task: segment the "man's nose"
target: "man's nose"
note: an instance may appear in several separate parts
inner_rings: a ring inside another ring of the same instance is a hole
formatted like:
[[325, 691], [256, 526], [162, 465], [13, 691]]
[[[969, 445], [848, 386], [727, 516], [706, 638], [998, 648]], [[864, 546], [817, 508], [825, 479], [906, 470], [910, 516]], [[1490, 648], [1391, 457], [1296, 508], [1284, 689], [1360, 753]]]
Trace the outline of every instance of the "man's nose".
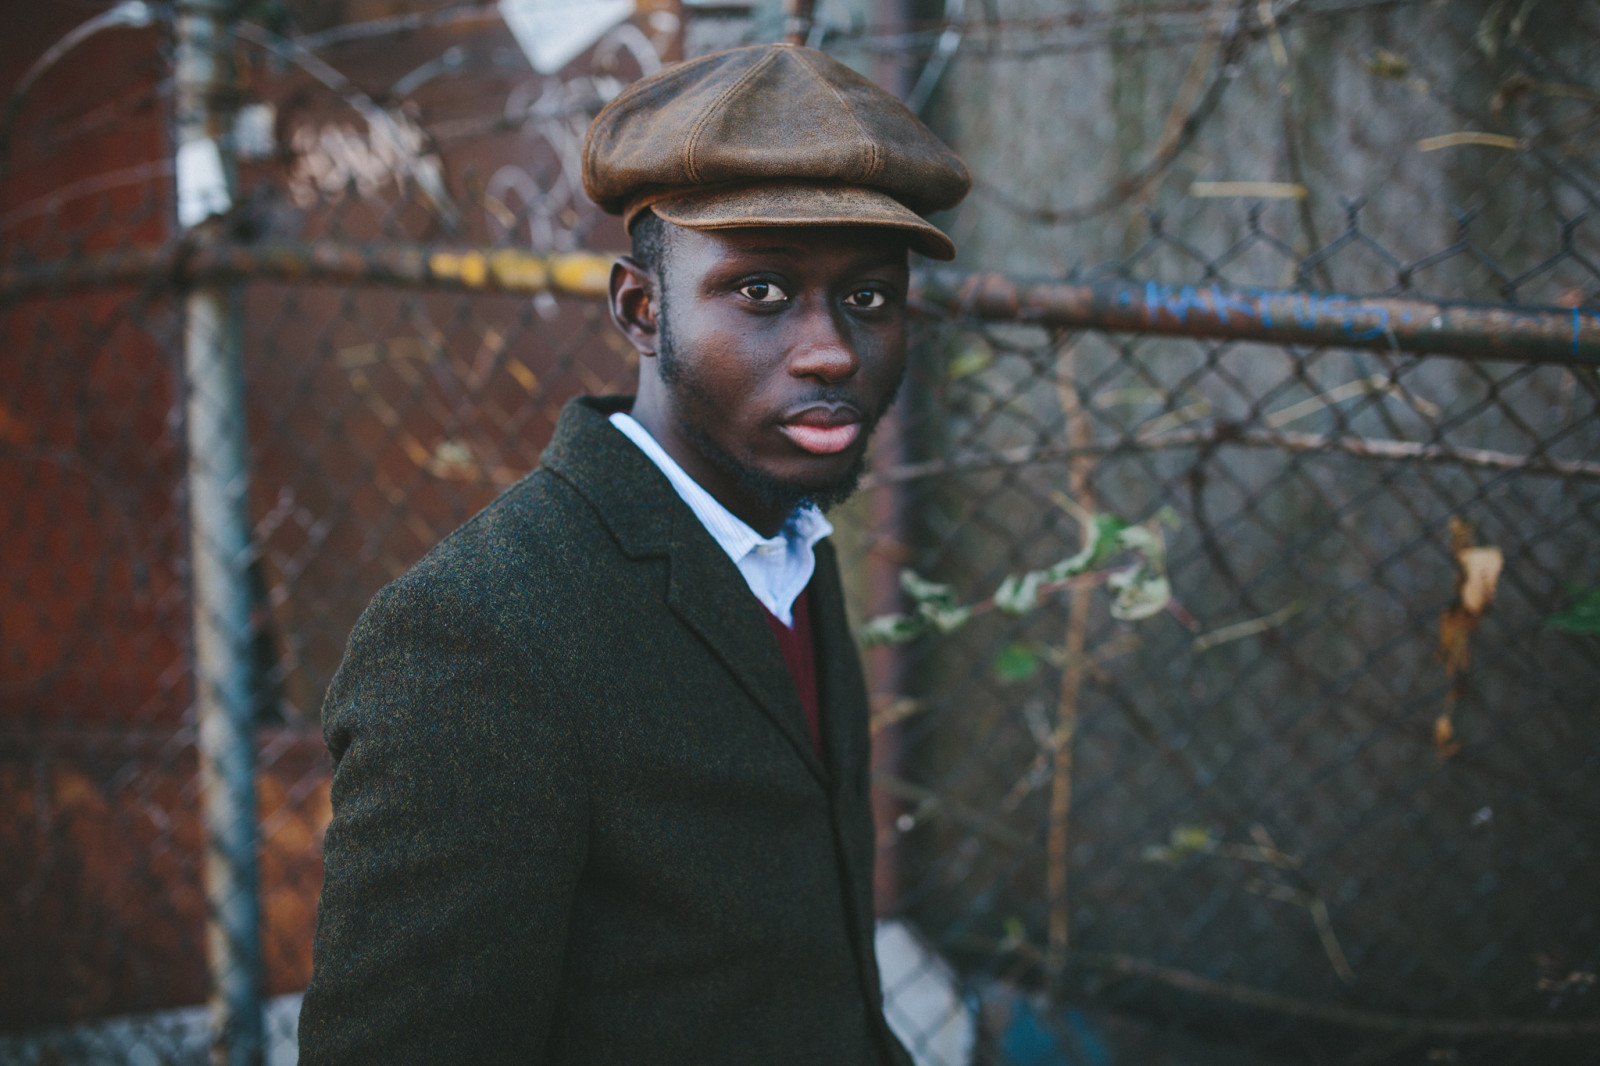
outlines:
[[790, 373], [797, 377], [811, 377], [828, 385], [846, 381], [860, 369], [860, 359], [854, 347], [832, 314], [820, 309], [805, 316], [798, 343], [791, 349], [789, 360]]

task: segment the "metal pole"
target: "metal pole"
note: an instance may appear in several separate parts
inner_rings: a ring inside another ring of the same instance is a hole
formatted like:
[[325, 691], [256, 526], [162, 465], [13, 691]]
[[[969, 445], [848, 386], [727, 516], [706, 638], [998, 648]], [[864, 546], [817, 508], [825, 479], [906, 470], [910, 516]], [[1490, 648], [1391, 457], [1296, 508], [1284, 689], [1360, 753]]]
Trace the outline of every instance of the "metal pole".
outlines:
[[786, 43], [794, 45], [804, 45], [812, 30], [815, 4], [815, 0], [784, 0], [784, 39]]
[[[207, 837], [204, 869], [208, 914], [212, 1062], [229, 1066], [259, 1066], [263, 1057], [262, 991], [250, 651], [252, 637], [246, 428], [238, 292], [223, 287], [199, 288], [186, 297], [184, 345], [196, 699], [203, 817]], [[217, 110], [233, 86], [232, 36], [226, 4], [218, 0], [189, 0], [175, 12], [175, 135], [179, 225], [189, 227], [232, 206], [233, 180], [229, 123]]]
[[[909, 494], [905, 484], [884, 478], [870, 488], [871, 549], [867, 556], [869, 616], [897, 612], [906, 606], [898, 579], [910, 545]], [[866, 651], [871, 677], [879, 692], [898, 700], [912, 699], [906, 646], [888, 645]], [[907, 853], [899, 846], [877, 851], [874, 873], [875, 905], [879, 916], [897, 916], [901, 909], [901, 875]], [[873, 446], [873, 470], [892, 469], [907, 463], [910, 457], [902, 400], [881, 420]], [[874, 777], [899, 776], [903, 760], [903, 730], [899, 723], [889, 723], [873, 734], [871, 766]], [[879, 789], [871, 798], [878, 840], [900, 840], [899, 824], [906, 807], [900, 798]], [[902, 100], [910, 85], [910, 70], [897, 56], [881, 56], [874, 72], [879, 85]], [[911, 25], [910, 0], [877, 0], [876, 16], [892, 32], [900, 32]]]
[[1405, 352], [1436, 353], [1471, 358], [1580, 365], [1600, 363], [1600, 312], [1595, 308], [1559, 308], [1438, 302], [1412, 296], [1363, 296], [1334, 293], [1225, 288], [1216, 284], [1170, 286], [1156, 283], [1112, 281], [1086, 284], [1018, 279], [999, 274], [967, 274], [944, 269], [921, 271], [913, 286], [912, 298], [957, 315], [995, 321], [1032, 323], [1054, 329], [1081, 329]]

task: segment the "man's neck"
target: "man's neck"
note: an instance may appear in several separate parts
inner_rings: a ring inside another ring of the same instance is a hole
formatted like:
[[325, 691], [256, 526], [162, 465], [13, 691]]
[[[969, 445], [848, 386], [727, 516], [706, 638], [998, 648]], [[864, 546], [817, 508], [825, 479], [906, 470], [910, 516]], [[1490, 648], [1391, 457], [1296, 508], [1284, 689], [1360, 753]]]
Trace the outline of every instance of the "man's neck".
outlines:
[[697, 444], [686, 436], [680, 423], [669, 411], [664, 389], [650, 378], [644, 378], [630, 414], [686, 473], [724, 507], [763, 537], [769, 538], [780, 533], [793, 511], [793, 507], [775, 507], [766, 505], [741, 489], [735, 476], [704, 454]]

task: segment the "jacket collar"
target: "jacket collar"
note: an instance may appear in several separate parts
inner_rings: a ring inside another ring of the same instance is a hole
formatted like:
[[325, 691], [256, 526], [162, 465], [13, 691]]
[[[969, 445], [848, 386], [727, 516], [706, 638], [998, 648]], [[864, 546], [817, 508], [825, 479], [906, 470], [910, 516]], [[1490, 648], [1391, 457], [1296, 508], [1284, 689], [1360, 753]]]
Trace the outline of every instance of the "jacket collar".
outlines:
[[540, 465], [566, 480], [590, 503], [630, 559], [670, 554], [673, 510], [668, 504], [677, 498], [666, 478], [642, 452], [608, 422], [609, 414], [632, 407], [632, 396], [579, 397], [564, 405], [553, 438], [541, 457]]
[[[648, 457], [607, 420], [612, 412], [630, 408], [632, 397], [580, 397], [564, 407], [554, 436], [540, 464], [573, 486], [592, 507], [629, 558], [663, 557], [668, 560], [668, 608], [700, 637], [792, 745], [819, 782], [827, 786], [830, 778], [813, 748], [804, 712], [781, 654], [757, 602], [735, 565]], [[826, 725], [832, 725], [829, 707], [842, 701], [831, 698], [828, 669], [818, 669]], [[830, 568], [826, 579], [837, 583]]]

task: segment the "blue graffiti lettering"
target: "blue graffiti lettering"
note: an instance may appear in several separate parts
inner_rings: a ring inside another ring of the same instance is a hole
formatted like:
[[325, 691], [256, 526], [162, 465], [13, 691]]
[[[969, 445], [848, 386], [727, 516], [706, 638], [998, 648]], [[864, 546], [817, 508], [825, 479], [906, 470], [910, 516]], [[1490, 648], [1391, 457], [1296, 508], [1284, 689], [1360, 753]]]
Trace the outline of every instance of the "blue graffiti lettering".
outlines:
[[1146, 313], [1148, 322], [1155, 323], [1158, 312], [1164, 310], [1171, 315], [1181, 324], [1186, 322], [1190, 309], [1203, 309], [1195, 288], [1187, 285], [1180, 289], [1158, 286], [1154, 281], [1146, 283]]
[[[1345, 329], [1352, 332], [1355, 340], [1369, 340], [1384, 336], [1390, 332], [1390, 321], [1388, 309], [1380, 305], [1359, 304], [1351, 309], [1351, 316], [1345, 319]], [[1377, 324], [1366, 330], [1354, 331], [1355, 324], [1352, 320], [1355, 315], [1370, 316], [1375, 319]]]
[[1301, 294], [1289, 293], [1291, 307], [1296, 323], [1304, 328], [1316, 328], [1320, 318], [1321, 304], [1340, 298], [1336, 297], [1321, 298], [1312, 293]]
[[1226, 325], [1229, 321], [1229, 311], [1235, 311], [1247, 317], [1259, 317], [1257, 307], [1253, 304], [1240, 296], [1222, 291], [1218, 285], [1212, 285], [1209, 293], [1213, 310], [1220, 322]]
[[[1382, 304], [1359, 302], [1344, 294], [1320, 294], [1297, 291], [1250, 289], [1230, 291], [1213, 284], [1202, 293], [1193, 286], [1162, 286], [1150, 280], [1144, 284], [1145, 318], [1153, 326], [1164, 312], [1180, 323], [1186, 323], [1190, 310], [1205, 310], [1207, 305], [1219, 324], [1228, 325], [1234, 314], [1258, 321], [1267, 331], [1274, 328], [1273, 304], [1277, 303], [1300, 329], [1312, 330], [1336, 322], [1356, 340], [1373, 340], [1390, 332], [1390, 311]], [[1133, 301], [1133, 293], [1125, 289], [1118, 299], [1124, 307]], [[1411, 321], [1410, 312], [1403, 312], [1403, 321]]]

